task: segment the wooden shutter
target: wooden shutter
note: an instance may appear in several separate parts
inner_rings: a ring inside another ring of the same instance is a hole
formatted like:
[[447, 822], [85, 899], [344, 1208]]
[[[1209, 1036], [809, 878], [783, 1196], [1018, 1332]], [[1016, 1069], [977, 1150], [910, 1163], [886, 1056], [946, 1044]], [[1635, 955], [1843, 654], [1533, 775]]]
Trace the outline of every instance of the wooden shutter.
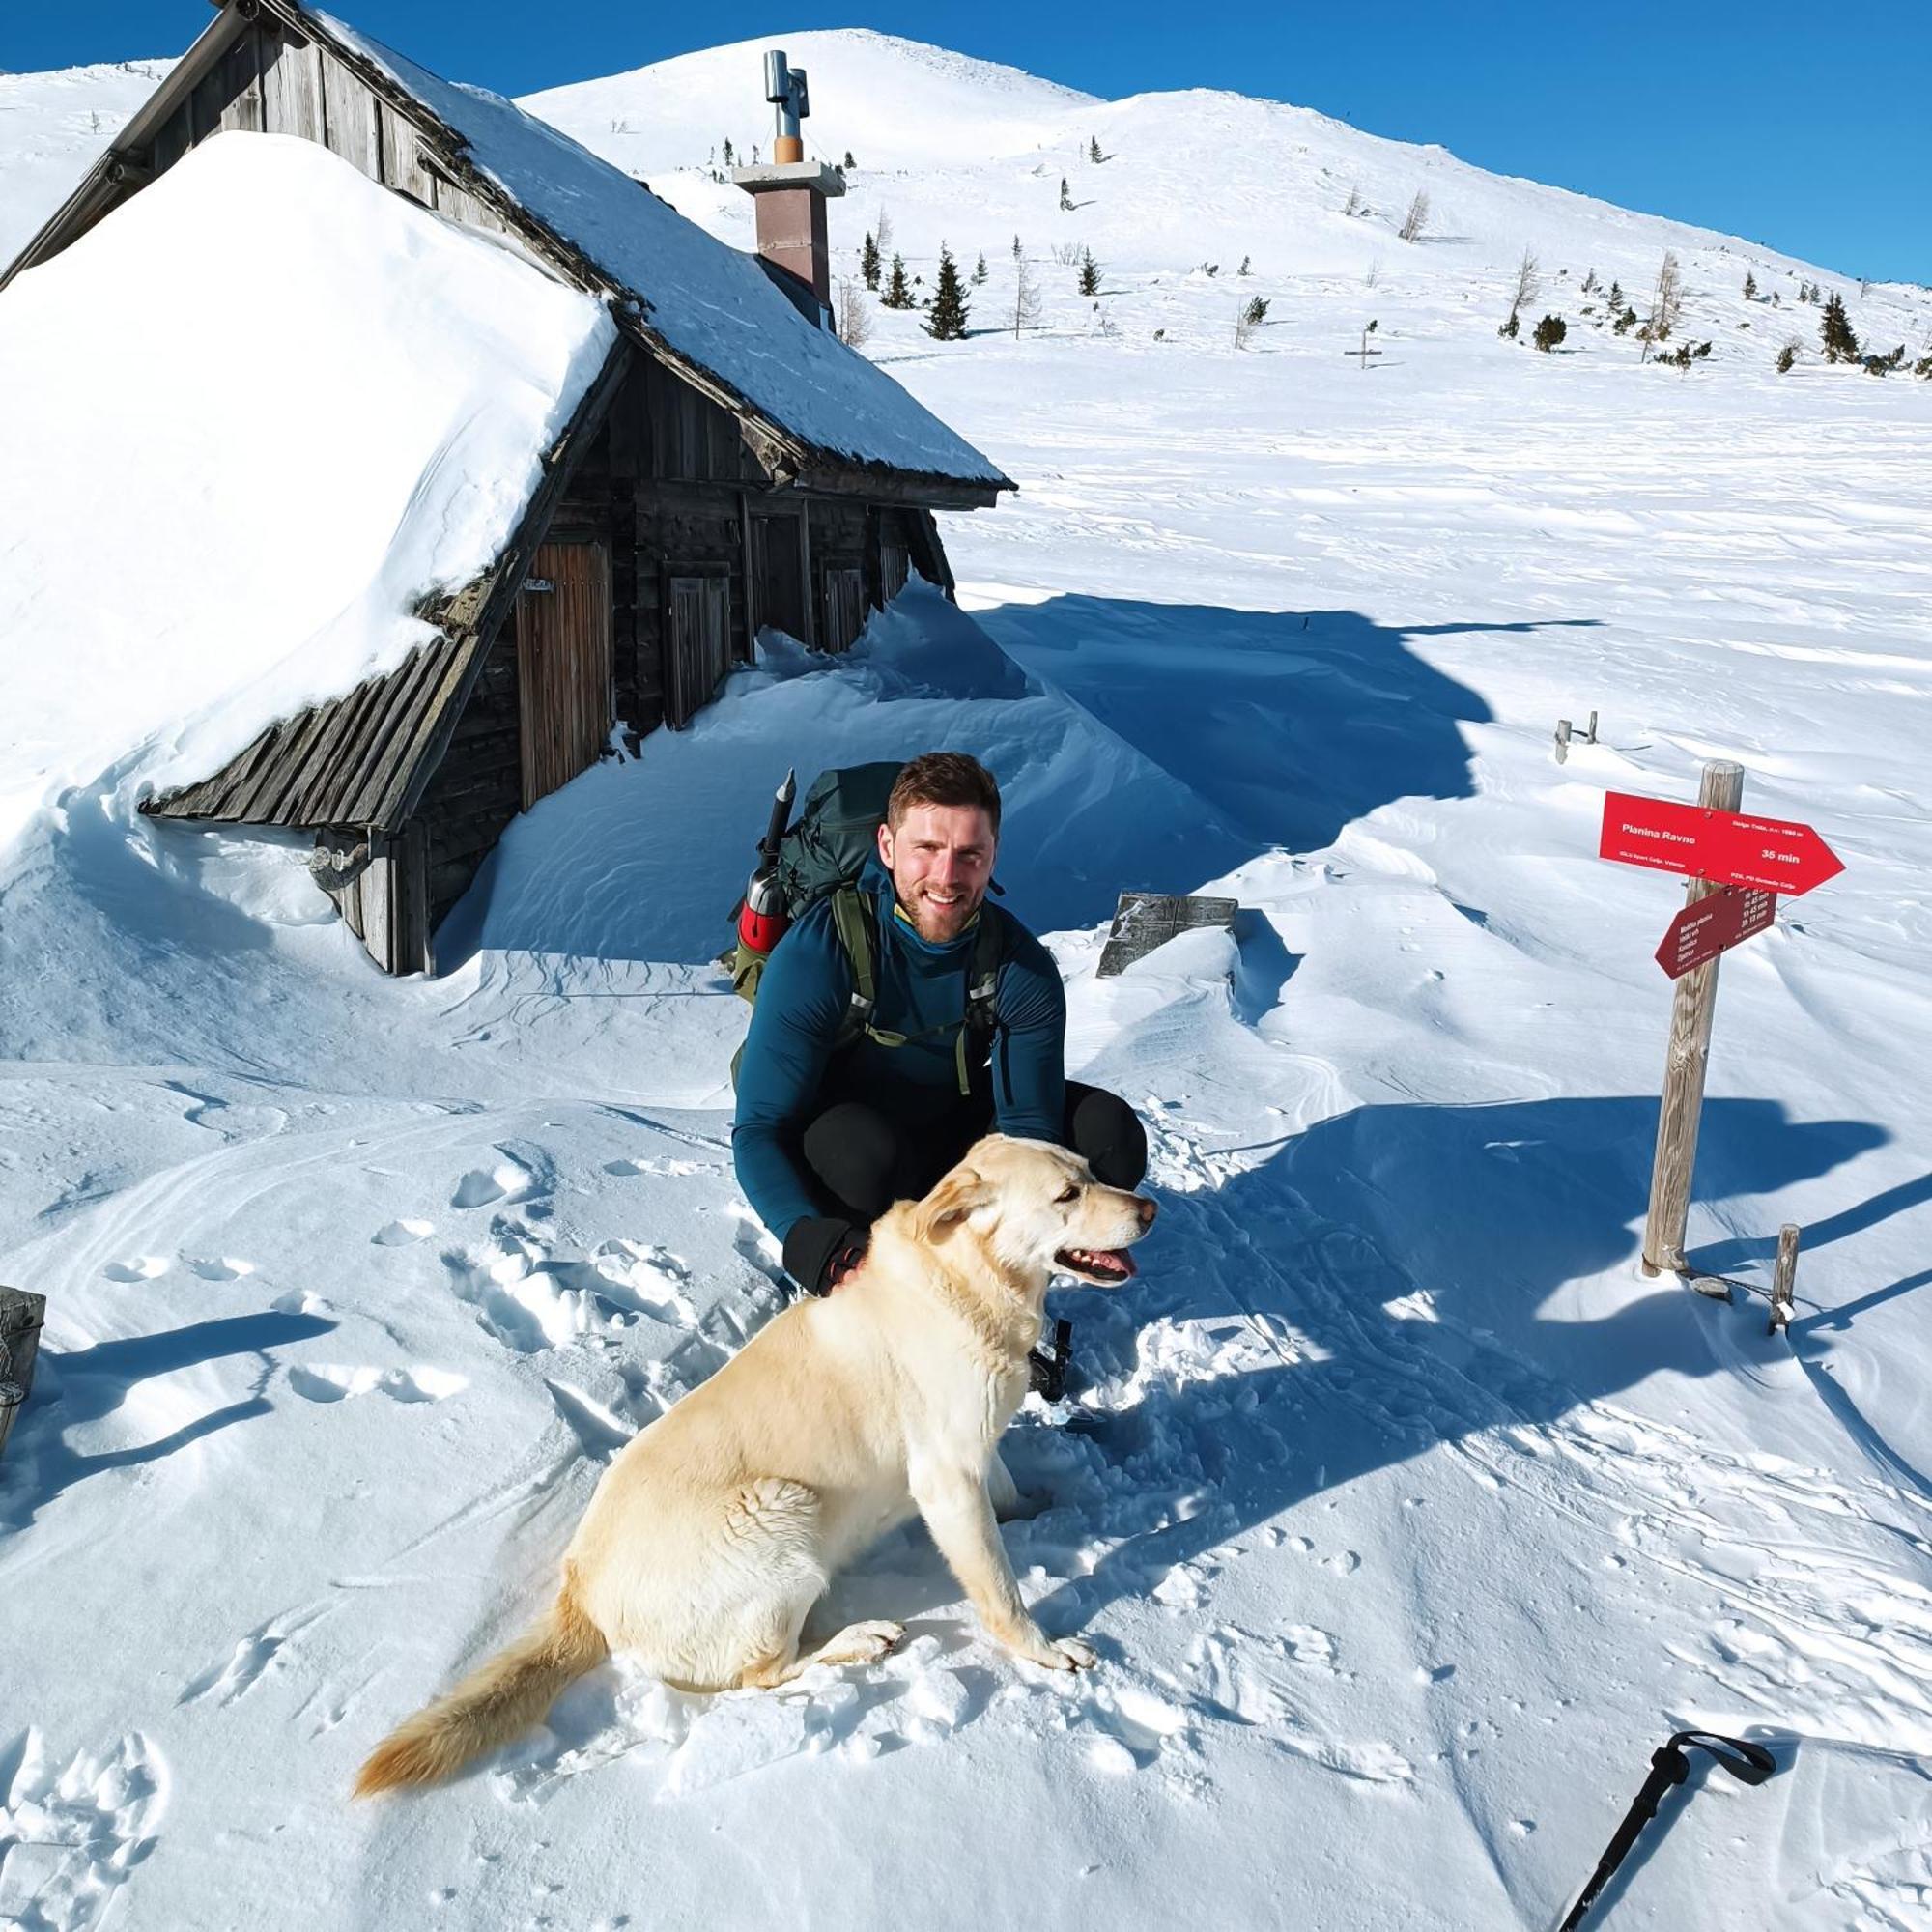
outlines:
[[682, 729], [712, 697], [730, 668], [729, 580], [722, 576], [676, 576], [668, 579], [668, 603], [667, 614], [666, 712], [670, 728]]
[[885, 603], [890, 604], [905, 586], [909, 574], [909, 554], [906, 546], [885, 542], [880, 552], [882, 592]]
[[546, 543], [538, 547], [516, 605], [520, 701], [523, 809], [526, 810], [586, 769], [599, 756], [611, 730], [613, 654], [610, 563], [606, 547], [595, 543]]

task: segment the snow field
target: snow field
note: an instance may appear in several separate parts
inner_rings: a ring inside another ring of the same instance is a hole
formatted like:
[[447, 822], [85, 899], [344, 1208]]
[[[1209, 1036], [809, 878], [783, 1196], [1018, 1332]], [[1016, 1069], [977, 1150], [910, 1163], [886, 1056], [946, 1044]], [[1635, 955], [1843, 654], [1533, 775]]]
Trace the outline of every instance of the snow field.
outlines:
[[[1665, 1733], [1693, 1721], [1764, 1739], [1781, 1774], [1755, 1792], [1715, 1778], [1672, 1808], [1599, 1911], [1611, 1925], [1876, 1932], [1932, 1924], [1932, 1408], [1925, 1400], [1928, 1099], [1925, 528], [1929, 388], [1808, 366], [1776, 380], [1736, 260], [1683, 236], [1694, 338], [1751, 320], [1752, 349], [1680, 377], [1574, 325], [1567, 357], [1494, 338], [1525, 209], [1548, 210], [1545, 271], [1653, 272], [1666, 226], [1502, 182], [1445, 242], [1368, 268], [1291, 209], [1253, 249], [1277, 305], [1250, 352], [1229, 342], [1235, 287], [1159, 258], [1121, 266], [1112, 337], [1057, 293], [1041, 335], [942, 345], [886, 316], [871, 353], [1023, 485], [1017, 502], [945, 526], [968, 615], [917, 588], [835, 665], [778, 640], [692, 728], [599, 767], [518, 823], [451, 927], [443, 980], [385, 982], [312, 898], [298, 850], [131, 824], [109, 778], [81, 776], [0, 862], [0, 1276], [50, 1295], [41, 1383], [0, 1467], [1, 1708], [32, 1715], [0, 1730], [0, 1914], [60, 1927], [254, 1921], [298, 1872], [315, 1924], [1182, 1923], [1211, 1901], [1231, 1926], [1548, 1926], [1587, 1873]], [[375, 1737], [526, 1621], [604, 1463], [781, 1304], [774, 1256], [730, 1183], [724, 1069], [744, 1017], [712, 963], [778, 776], [946, 742], [980, 750], [1007, 787], [1001, 880], [1067, 975], [1072, 1069], [1126, 1094], [1149, 1120], [1162, 1214], [1129, 1289], [1064, 1294], [1084, 1383], [1057, 1416], [1029, 1408], [1007, 1450], [1036, 1511], [1005, 1535], [1045, 1627], [1089, 1637], [1104, 1663], [1072, 1683], [1011, 1664], [982, 1641], [923, 1533], [896, 1534], [838, 1581], [812, 1625], [906, 1620], [900, 1653], [764, 1697], [682, 1698], [612, 1662], [569, 1692], [546, 1728], [444, 1795], [352, 1814], [341, 1793]], [[1708, 756], [1746, 764], [1747, 808], [1815, 823], [1849, 867], [1724, 965], [1690, 1242], [1701, 1264], [1763, 1285], [1780, 1221], [1804, 1224], [1799, 1322], [1773, 1342], [1759, 1303], [1711, 1304], [1634, 1272], [1670, 997], [1650, 954], [1680, 899], [1675, 882], [1594, 858], [1605, 788], [1688, 797]], [[1115, 892], [1127, 885], [1236, 895], [1236, 931], [1180, 940], [1112, 982], [1093, 979]], [[985, 184], [918, 159], [932, 91], [890, 193], [896, 223], [939, 237]], [[921, 83], [1023, 140], [1056, 97], [941, 60]], [[1152, 172], [1151, 145], [1062, 99], [1058, 111]], [[812, 72], [819, 136], [833, 136], [831, 50], [786, 41]], [[1604, 741], [1553, 762], [1552, 726], [1596, 708]], [[1344, 356], [1370, 313], [1387, 354], [1366, 371]], [[1368, 165], [1332, 127], [1316, 168]], [[1392, 154], [1383, 200], [1422, 160]]]

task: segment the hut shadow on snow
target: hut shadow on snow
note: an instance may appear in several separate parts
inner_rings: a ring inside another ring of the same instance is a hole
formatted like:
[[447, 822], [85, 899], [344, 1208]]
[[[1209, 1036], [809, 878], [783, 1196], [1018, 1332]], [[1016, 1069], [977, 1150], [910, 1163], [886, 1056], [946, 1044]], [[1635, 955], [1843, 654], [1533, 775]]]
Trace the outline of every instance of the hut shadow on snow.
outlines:
[[1068, 595], [978, 612], [979, 621], [1022, 667], [1056, 685], [1133, 748], [1206, 801], [1225, 826], [1233, 852], [1225, 870], [1274, 845], [1304, 852], [1328, 846], [1347, 824], [1404, 795], [1457, 798], [1471, 793], [1469, 754], [1459, 725], [1491, 721], [1481, 697], [1429, 664], [1409, 646], [1416, 638], [1527, 632], [1554, 625], [1464, 623], [1389, 627], [1352, 611], [1246, 611], [1202, 605], [1167, 605]]
[[[1662, 1369], [1696, 1379], [1719, 1369], [1690, 1298], [1674, 1281], [1592, 1283], [1606, 1271], [1634, 1269], [1656, 1118], [1655, 1098], [1631, 1096], [1473, 1106], [1368, 1106], [1313, 1126], [1219, 1188], [1162, 1195], [1162, 1217], [1139, 1252], [1143, 1274], [1126, 1292], [1059, 1294], [1051, 1308], [1075, 1321], [1075, 1364], [1091, 1376], [1138, 1381], [1122, 1407], [1079, 1409], [1064, 1429], [1022, 1423], [1006, 1437], [1007, 1461], [1022, 1490], [1049, 1492], [1056, 1508], [1005, 1533], [1018, 1570], [1036, 1562], [1066, 1578], [1035, 1606], [1049, 1632], [1084, 1629], [1114, 1600], [1146, 1597], [1165, 1574], [1317, 1496], [1485, 1430], [1553, 1423], [1579, 1406], [1615, 1397]], [[1883, 1130], [1859, 1122], [1792, 1122], [1773, 1100], [1708, 1100], [1701, 1144], [1716, 1169], [1748, 1173], [1753, 1192], [1812, 1179], [1885, 1142]], [[955, 1587], [917, 1528], [897, 1533], [835, 1587], [830, 1615], [911, 1615], [955, 1599]], [[1088, 1574], [1079, 1574], [1095, 1541], [1111, 1546]]]
[[1473, 790], [1463, 725], [1491, 719], [1485, 702], [1411, 648], [1423, 637], [1544, 629], [1530, 624], [1378, 625], [1356, 611], [1263, 612], [1070, 596], [968, 613], [915, 585], [843, 656], [809, 654], [783, 641], [685, 732], [647, 737], [635, 764], [597, 767], [514, 826], [436, 939], [443, 970], [482, 947], [595, 958], [702, 963], [717, 956], [776, 782], [790, 763], [807, 779], [822, 766], [910, 755], [944, 744], [971, 750], [996, 771], [1007, 799], [999, 874], [1009, 909], [1037, 931], [1078, 928], [1110, 920], [1122, 889], [1188, 893], [1272, 848], [1321, 850], [1352, 821], [1402, 796], [1463, 797]]

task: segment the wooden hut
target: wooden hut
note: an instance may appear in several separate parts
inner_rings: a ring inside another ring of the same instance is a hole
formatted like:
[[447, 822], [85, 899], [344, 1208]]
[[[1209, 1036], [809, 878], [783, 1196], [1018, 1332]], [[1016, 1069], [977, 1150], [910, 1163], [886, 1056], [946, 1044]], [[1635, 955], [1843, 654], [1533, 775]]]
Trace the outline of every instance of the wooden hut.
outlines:
[[311, 830], [320, 880], [382, 968], [396, 974], [434, 969], [433, 935], [512, 817], [587, 768], [620, 727], [633, 737], [687, 724], [768, 623], [819, 649], [842, 650], [915, 570], [952, 593], [951, 576], [932, 512], [992, 505], [1010, 481], [825, 327], [824, 310], [785, 269], [723, 245], [619, 171], [499, 98], [448, 83], [298, 0], [230, 0], [0, 281], [56, 254], [204, 140], [226, 131], [292, 135], [322, 144], [376, 181], [461, 226], [508, 239], [550, 273], [607, 301], [619, 328], [615, 349], [548, 455], [511, 540], [479, 579], [423, 611], [438, 635], [394, 670], [270, 727], [222, 769], [143, 805], [164, 819]]

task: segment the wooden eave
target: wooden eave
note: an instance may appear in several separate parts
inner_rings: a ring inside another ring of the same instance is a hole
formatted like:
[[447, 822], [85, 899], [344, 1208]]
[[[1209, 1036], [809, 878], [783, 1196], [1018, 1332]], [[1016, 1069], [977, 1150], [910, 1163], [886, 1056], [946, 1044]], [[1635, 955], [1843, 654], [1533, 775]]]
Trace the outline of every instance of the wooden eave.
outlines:
[[566, 485], [636, 359], [635, 346], [621, 336], [565, 429], [544, 458], [544, 473], [509, 543], [489, 570], [461, 591], [418, 612], [440, 632], [387, 674], [366, 680], [346, 695], [270, 725], [235, 758], [210, 777], [143, 802], [142, 812], [155, 817], [307, 829], [353, 827], [396, 833], [416, 810], [467, 703], [498, 631], [509, 612]]

